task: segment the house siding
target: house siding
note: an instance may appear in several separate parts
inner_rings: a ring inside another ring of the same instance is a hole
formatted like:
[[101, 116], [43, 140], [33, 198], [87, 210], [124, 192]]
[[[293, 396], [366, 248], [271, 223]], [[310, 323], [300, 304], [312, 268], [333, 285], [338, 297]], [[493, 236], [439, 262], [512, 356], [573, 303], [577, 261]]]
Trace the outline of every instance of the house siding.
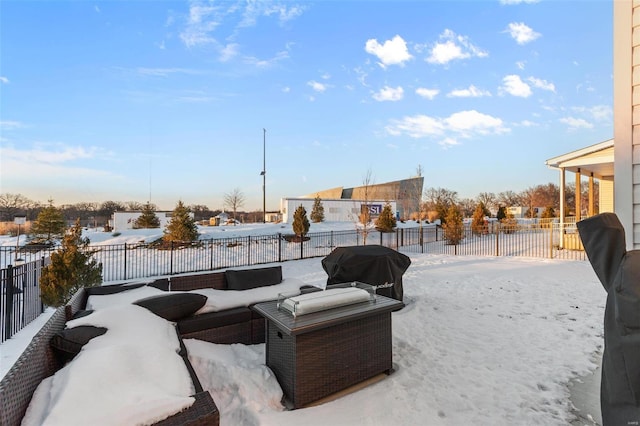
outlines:
[[610, 212], [614, 212], [614, 198], [613, 194], [614, 188], [614, 182], [612, 177], [604, 178], [599, 180], [599, 213]]
[[615, 211], [625, 228], [628, 249], [640, 248], [640, 82], [640, 1], [621, 0], [613, 2], [614, 14], [614, 95], [615, 187], [614, 191]]

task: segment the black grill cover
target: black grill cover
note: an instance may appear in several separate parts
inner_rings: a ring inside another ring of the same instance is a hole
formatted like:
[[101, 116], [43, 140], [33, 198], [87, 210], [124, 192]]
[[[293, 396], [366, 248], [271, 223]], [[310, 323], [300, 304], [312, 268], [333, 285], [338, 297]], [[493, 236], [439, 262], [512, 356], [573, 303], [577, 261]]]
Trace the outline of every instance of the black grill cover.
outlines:
[[626, 250], [626, 246], [624, 229], [615, 213], [603, 213], [576, 223], [586, 253], [595, 272], [607, 293], [604, 321], [604, 348], [602, 360], [601, 395], [601, 409], [603, 426], [636, 424], [640, 418], [640, 250]]
[[390, 248], [378, 245], [368, 245], [366, 246], [349, 246], [336, 248], [322, 260], [322, 265], [328, 276], [327, 284], [335, 284], [353, 281], [358, 281], [376, 286], [388, 283], [393, 283], [392, 287], [378, 289], [376, 293], [402, 301], [403, 293], [402, 276], [411, 264], [409, 257]]

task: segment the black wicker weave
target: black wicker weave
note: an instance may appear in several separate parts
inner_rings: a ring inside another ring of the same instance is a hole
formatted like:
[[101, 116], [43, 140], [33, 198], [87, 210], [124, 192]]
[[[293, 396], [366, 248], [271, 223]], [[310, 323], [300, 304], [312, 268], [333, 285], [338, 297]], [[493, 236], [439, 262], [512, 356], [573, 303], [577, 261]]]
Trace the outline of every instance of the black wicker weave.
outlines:
[[389, 373], [392, 369], [392, 347], [391, 314], [402, 303], [383, 296], [377, 296], [377, 302], [364, 303], [338, 308], [292, 318], [288, 313], [277, 310], [275, 301], [258, 304], [254, 308], [267, 318], [266, 355], [266, 364], [275, 374], [283, 390], [286, 405], [291, 408], [299, 408], [382, 373]]

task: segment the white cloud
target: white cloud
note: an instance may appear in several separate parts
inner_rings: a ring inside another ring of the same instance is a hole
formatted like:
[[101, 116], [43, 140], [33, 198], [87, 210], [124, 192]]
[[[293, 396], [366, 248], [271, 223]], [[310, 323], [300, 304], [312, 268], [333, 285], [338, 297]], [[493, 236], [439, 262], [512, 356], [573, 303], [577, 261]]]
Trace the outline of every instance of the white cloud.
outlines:
[[463, 111], [455, 113], [444, 120], [448, 128], [467, 137], [474, 133], [481, 134], [488, 134], [492, 133], [499, 134], [508, 131], [503, 125], [502, 120], [498, 118], [472, 110], [468, 111]]
[[398, 120], [392, 120], [390, 124], [384, 128], [388, 134], [395, 136], [406, 135], [413, 138], [438, 137], [443, 136], [445, 140], [456, 141], [455, 137], [470, 138], [477, 135], [496, 134], [500, 134], [511, 131], [504, 126], [504, 122], [501, 119], [473, 110], [468, 110], [455, 113], [446, 118], [432, 117], [425, 115], [408, 116]]
[[422, 97], [427, 99], [432, 100], [438, 95], [440, 91], [438, 89], [418, 88], [415, 93]]
[[597, 121], [607, 121], [612, 122], [613, 116], [613, 112], [611, 106], [607, 105], [597, 105], [592, 107], [575, 107], [571, 108], [573, 111], [581, 113], [590, 117]]
[[328, 87], [328, 85], [312, 80], [312, 81], [307, 82], [307, 85], [311, 87], [315, 91], [321, 93], [325, 92]]
[[45, 144], [22, 150], [11, 147], [0, 147], [0, 155], [3, 159], [3, 173], [16, 174], [24, 173], [24, 170], [31, 170], [30, 178], [37, 178], [48, 179], [53, 175], [59, 178], [81, 179], [103, 177], [116, 178], [112, 173], [68, 164], [78, 160], [83, 163], [100, 155], [109, 155], [95, 147], [87, 148], [79, 146], [73, 147], [59, 144], [53, 145]]
[[516, 63], [516, 67], [517, 65], [518, 69], [523, 70], [525, 69], [526, 61], [519, 61], [517, 62]]
[[9, 79], [3, 76], [0, 76], [0, 82], [4, 84], [8, 84], [9, 83]]
[[518, 44], [523, 45], [536, 39], [542, 35], [534, 31], [524, 23], [513, 23], [509, 23], [506, 32], [508, 32], [510, 35]]
[[611, 121], [613, 117], [613, 112], [611, 106], [607, 105], [600, 105], [596, 106], [592, 106], [589, 110], [594, 119], [601, 121], [605, 121], [607, 120]]
[[544, 90], [550, 91], [555, 93], [555, 85], [552, 83], [548, 82], [545, 80], [539, 79], [534, 77], [530, 77], [526, 79], [535, 87]]
[[10, 130], [22, 128], [26, 127], [21, 122], [15, 121], [14, 121], [13, 121], [4, 120], [0, 121], [0, 129], [3, 130]]
[[402, 99], [404, 94], [403, 88], [399, 86], [394, 88], [388, 86], [383, 87], [381, 90], [373, 94], [373, 98], [377, 101], [398, 101]]
[[197, 3], [191, 3], [189, 10], [189, 16], [186, 27], [180, 34], [180, 38], [187, 47], [191, 48], [199, 45], [216, 43], [216, 40], [210, 35], [221, 23], [222, 17], [218, 8], [211, 6], [207, 6]]
[[173, 74], [199, 75], [204, 73], [201, 71], [183, 68], [146, 68], [140, 67], [135, 70], [138, 74], [145, 76], [163, 77], [167, 77]]
[[368, 39], [365, 45], [365, 51], [375, 56], [380, 60], [379, 65], [384, 68], [389, 65], [398, 65], [403, 66], [406, 61], [412, 59], [412, 55], [408, 51], [406, 43], [404, 39], [397, 34], [393, 39], [388, 40], [381, 44], [375, 39]]
[[508, 75], [503, 78], [503, 84], [500, 89], [500, 90], [505, 92], [513, 96], [528, 98], [532, 93], [530, 86], [526, 83], [522, 81], [518, 75]]
[[291, 90], [290, 87], [286, 86], [288, 87], [284, 87], [282, 90], [282, 92], [286, 93], [290, 93]]
[[431, 48], [429, 57], [426, 58], [427, 62], [431, 63], [444, 65], [454, 60], [466, 59], [472, 57], [484, 57], [489, 56], [487, 52], [480, 49], [475, 46], [469, 41], [468, 37], [459, 35], [448, 29], [446, 29], [440, 36], [441, 42], [438, 42]]
[[576, 130], [581, 128], [586, 129], [590, 129], [594, 127], [592, 123], [590, 123], [585, 120], [580, 118], [570, 117], [565, 117], [558, 120], [562, 123], [565, 124], [569, 127], [569, 130]]
[[491, 96], [491, 93], [488, 91], [479, 89], [473, 85], [471, 85], [465, 89], [459, 89], [453, 90], [447, 94], [447, 97], [476, 97]]
[[242, 12], [242, 20], [239, 25], [239, 27], [251, 27], [256, 25], [258, 18], [264, 16], [269, 17], [273, 16], [277, 17], [280, 25], [282, 25], [302, 15], [305, 8], [299, 5], [294, 5], [288, 8], [285, 4], [281, 4], [270, 2], [252, 1], [248, 1]]
[[324, 73], [321, 77], [322, 79], [327, 80], [331, 78], [331, 75], [328, 73]]
[[229, 43], [220, 50], [220, 54], [219, 58], [221, 62], [226, 62], [232, 59], [238, 55], [238, 53], [239, 45], [235, 43]]
[[438, 142], [439, 145], [443, 147], [443, 149], [447, 149], [453, 146], [460, 145], [460, 143], [454, 138], [448, 137]]
[[524, 127], [533, 127], [538, 125], [536, 123], [529, 120], [524, 120], [519, 123], [519, 124]]
[[247, 56], [243, 58], [243, 62], [247, 64], [253, 65], [260, 68], [268, 68], [273, 66], [281, 61], [289, 58], [289, 51], [281, 51], [276, 53], [274, 57], [267, 59], [261, 59], [251, 56]]

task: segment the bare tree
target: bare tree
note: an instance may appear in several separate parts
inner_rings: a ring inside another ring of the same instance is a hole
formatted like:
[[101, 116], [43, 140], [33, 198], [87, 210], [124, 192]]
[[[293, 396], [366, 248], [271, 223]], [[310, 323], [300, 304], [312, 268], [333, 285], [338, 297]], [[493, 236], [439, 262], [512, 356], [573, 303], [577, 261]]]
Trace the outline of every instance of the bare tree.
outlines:
[[358, 224], [362, 225], [362, 229], [359, 229], [363, 237], [363, 245], [366, 245], [367, 237], [371, 227], [372, 227], [370, 210], [371, 192], [373, 181], [371, 169], [368, 169], [363, 177], [362, 186], [358, 188], [358, 192], [353, 194], [354, 198], [362, 201], [359, 211], [355, 212], [354, 221], [357, 229], [359, 228]]
[[238, 208], [244, 206], [245, 196], [239, 188], [236, 188], [229, 192], [224, 195], [224, 204], [228, 207], [233, 211], [234, 225], [236, 224], [235, 221]]
[[458, 203], [458, 196], [457, 192], [443, 188], [427, 188], [424, 193], [425, 199], [425, 207], [427, 211], [435, 211], [437, 216], [434, 218], [439, 218], [444, 221], [450, 206]]
[[501, 192], [497, 195], [497, 202], [502, 206], [507, 208], [522, 205], [522, 199], [521, 195], [514, 192], [514, 191], [509, 190]]
[[497, 200], [495, 194], [491, 192], [483, 192], [478, 195], [477, 200], [478, 203], [483, 203], [486, 208], [490, 210], [494, 208], [496, 208], [496, 202]]
[[5, 193], [0, 195], [0, 220], [5, 221], [12, 221], [16, 215], [25, 214], [27, 210], [29, 210], [34, 203], [21, 194], [13, 194]]
[[458, 204], [459, 209], [463, 216], [464, 217], [471, 217], [474, 213], [477, 204], [475, 200], [469, 198], [465, 198], [460, 200]]

